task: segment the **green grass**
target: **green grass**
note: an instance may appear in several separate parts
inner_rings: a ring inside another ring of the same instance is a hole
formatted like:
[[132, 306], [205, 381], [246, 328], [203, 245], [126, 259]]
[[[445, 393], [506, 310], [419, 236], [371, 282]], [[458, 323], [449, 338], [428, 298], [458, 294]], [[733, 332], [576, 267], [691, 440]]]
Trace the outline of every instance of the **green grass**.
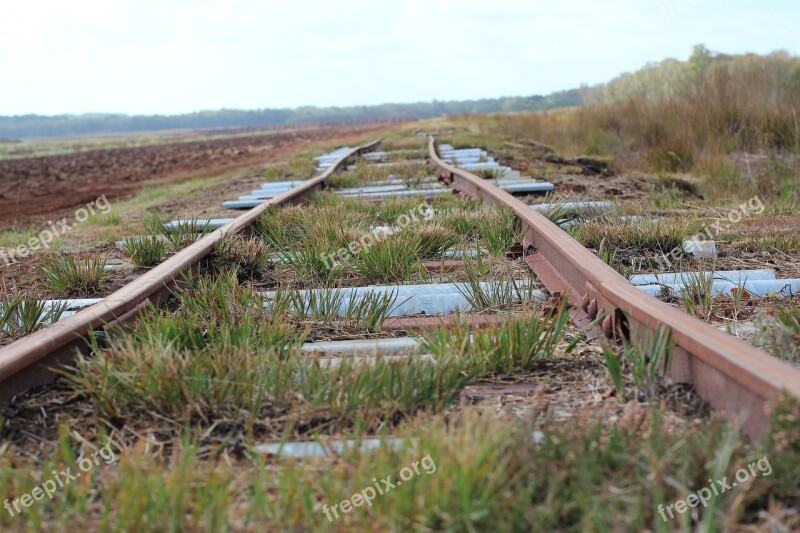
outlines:
[[145, 221], [145, 230], [154, 235], [161, 235], [166, 239], [174, 251], [178, 251], [192, 244], [202, 236], [210, 232], [210, 227], [208, 222], [202, 224], [195, 218], [181, 221], [170, 229], [166, 229], [164, 220], [156, 213], [151, 213]]
[[[283, 289], [276, 291], [274, 296], [266, 301], [266, 305], [273, 317], [280, 320], [293, 320], [302, 323], [310, 320], [323, 327], [337, 321], [352, 328], [365, 329], [369, 332], [379, 332], [385, 319], [395, 307], [397, 293], [391, 292], [385, 294], [369, 292], [362, 296], [357, 296], [343, 288], [329, 288], [309, 291], [302, 291], [295, 289]], [[346, 300], [350, 300], [344, 315], [340, 311]]]
[[361, 186], [361, 182], [357, 176], [349, 173], [338, 173], [340, 174], [335, 174], [329, 177], [326, 182], [331, 189], [349, 189]]
[[168, 242], [155, 235], [147, 235], [149, 236], [129, 237], [123, 240], [123, 249], [129, 256], [134, 264], [141, 267], [148, 267], [161, 262], [166, 254]]
[[395, 309], [396, 305], [397, 294], [392, 291], [384, 294], [370, 292], [363, 296], [358, 298], [351, 297], [350, 302], [346, 316], [346, 320], [353, 326], [360, 326], [371, 332], [379, 332], [385, 320], [391, 312]]
[[746, 237], [740, 240], [738, 238], [731, 243], [738, 249], [749, 252], [767, 251], [770, 252], [778, 251], [787, 254], [800, 254], [800, 235], [792, 233], [788, 234], [767, 235], [762, 237]]
[[485, 208], [477, 212], [474, 223], [483, 245], [492, 255], [501, 255], [508, 251], [514, 243], [521, 242], [525, 234], [522, 224], [512, 209], [508, 208], [499, 207], [495, 208]]
[[365, 186], [370, 184], [370, 182], [383, 181], [394, 179], [402, 180], [405, 182], [417, 182], [426, 177], [434, 175], [435, 171], [426, 164], [422, 163], [403, 161], [396, 161], [383, 166], [376, 166], [375, 164], [363, 162], [357, 164], [355, 169], [342, 173], [337, 175], [337, 180], [341, 180], [347, 183], [352, 183], [357, 184], [351, 186]]
[[332, 283], [348, 270], [350, 264], [340, 262], [336, 256], [337, 248], [321, 238], [306, 240], [301, 247], [277, 251], [281, 266], [286, 266], [292, 269], [302, 282], [320, 282], [328, 284]]
[[14, 248], [20, 245], [28, 243], [30, 239], [38, 237], [38, 231], [33, 228], [19, 228], [21, 229], [4, 230], [0, 231], [0, 246]]
[[303, 424], [304, 432], [321, 425], [343, 428], [357, 427], [374, 430], [387, 423], [422, 410], [439, 411], [451, 403], [470, 379], [462, 363], [441, 361], [435, 366], [411, 360], [399, 363], [380, 360], [373, 366], [347, 362], [335, 368], [323, 368], [310, 357], [295, 350], [254, 349], [232, 346], [194, 346], [189, 351], [155, 336], [145, 339], [128, 337], [114, 342], [110, 349], [78, 360], [76, 372], [68, 378], [71, 386], [89, 397], [93, 405], [107, 418], [123, 419], [151, 412], [175, 420], [187, 422], [199, 419], [225, 418], [229, 421], [262, 426], [274, 432], [281, 432], [287, 423]]
[[633, 248], [654, 253], [667, 253], [676, 248], [681, 248], [684, 239], [694, 234], [692, 229], [698, 226], [696, 222], [687, 220], [670, 218], [662, 218], [652, 221], [649, 216], [642, 216], [635, 220], [616, 217], [604, 217], [584, 224], [569, 231], [574, 237], [586, 247], [600, 249], [602, 243], [613, 248]]
[[418, 199], [403, 197], [389, 197], [380, 203], [369, 206], [371, 218], [378, 224], [394, 224], [401, 215], [407, 215], [412, 212], [416, 212], [419, 216], [423, 203]]
[[463, 264], [463, 271], [467, 278], [465, 285], [458, 287], [459, 293], [463, 295], [474, 311], [501, 310], [532, 300], [536, 289], [532, 278], [524, 279], [518, 279], [508, 263], [487, 258], [479, 253], [475, 258], [471, 258], [464, 254], [462, 258]]
[[277, 164], [270, 167], [264, 171], [263, 175], [266, 181], [291, 181], [308, 179], [314, 175], [317, 165], [310, 154], [298, 154], [290, 160], [286, 162]]
[[314, 282], [332, 283], [351, 268], [348, 251], [344, 260], [339, 255], [339, 251], [363, 240], [369, 226], [369, 216], [362, 212], [352, 210], [349, 204], [336, 203], [322, 206], [312, 212], [301, 208], [270, 208], [255, 226], [255, 231], [275, 252], [279, 256], [281, 265], [291, 268], [302, 281], [307, 283]]
[[254, 232], [265, 240], [272, 247], [279, 249], [295, 246], [306, 234], [304, 227], [306, 219], [301, 208], [294, 207], [279, 208], [270, 204], [262, 217], [255, 222], [253, 226]]
[[438, 359], [446, 359], [452, 356], [469, 362], [469, 367], [475, 369], [480, 376], [495, 375], [505, 375], [536, 370], [540, 362], [551, 360], [570, 353], [575, 345], [571, 343], [562, 345], [569, 316], [568, 309], [564, 305], [541, 317], [538, 313], [519, 316], [507, 316], [499, 326], [482, 329], [474, 329], [463, 323], [457, 323], [453, 328], [440, 328], [422, 335], [421, 340], [426, 350]]
[[[640, 345], [634, 345], [625, 340], [621, 349], [622, 357], [618, 356], [610, 347], [603, 347], [603, 354], [613, 383], [620, 397], [624, 399], [633, 396], [642, 401], [652, 401], [659, 397], [662, 391], [662, 383], [668, 371], [674, 347], [669, 330], [665, 328], [660, 328], [653, 334], [649, 334]], [[633, 381], [633, 391], [628, 393], [624, 384], [623, 367], [627, 370]]]
[[49, 324], [59, 320], [64, 311], [64, 306], [57, 306], [47, 307], [43, 300], [28, 297], [20, 293], [7, 293], [0, 296], [0, 336], [5, 335], [11, 337], [19, 335], [27, 335]]
[[441, 220], [444, 226], [466, 239], [471, 239], [478, 234], [477, 225], [477, 221], [479, 217], [476, 209], [467, 209], [455, 207], [447, 209], [436, 217]]
[[360, 252], [354, 266], [355, 270], [371, 283], [379, 283], [402, 282], [410, 279], [421, 271], [421, 265], [419, 261], [421, 240], [419, 236], [412, 232], [401, 232], [376, 239], [374, 243]]
[[240, 236], [231, 236], [225, 238], [217, 243], [214, 250], [214, 260], [223, 267], [234, 267], [249, 276], [254, 276], [272, 267], [272, 262], [270, 258], [271, 248], [263, 239], [252, 237], [248, 238]]
[[40, 264], [37, 268], [44, 277], [48, 289], [61, 295], [80, 294], [88, 294], [99, 290], [106, 275], [105, 267], [106, 263], [105, 259], [97, 258], [79, 258], [68, 255], [51, 255], [42, 258]]
[[685, 273], [683, 279], [685, 286], [678, 297], [688, 313], [693, 316], [704, 319], [709, 319], [713, 316], [717, 306], [717, 298], [711, 294], [714, 282], [714, 270], [706, 272], [702, 271], [695, 273]]
[[441, 257], [444, 252], [458, 244], [462, 240], [456, 233], [445, 227], [440, 222], [434, 222], [407, 230], [413, 232], [418, 237], [419, 241], [418, 257], [421, 259], [437, 258]]
[[293, 346], [303, 341], [308, 332], [302, 327], [296, 327], [272, 316], [265, 307], [265, 299], [252, 290], [238, 284], [235, 270], [219, 273], [216, 277], [202, 276], [193, 280], [185, 280], [182, 289], [175, 294], [177, 311], [163, 311], [145, 315], [141, 318], [142, 326], [128, 334], [129, 341], [147, 345], [170, 345], [179, 350], [208, 349], [224, 350], [229, 348], [273, 351], [278, 355], [283, 354]]
[[[33, 505], [19, 516], [0, 515], [2, 526], [44, 530], [44, 523], [70, 523], [71, 528], [112, 527], [139, 531], [188, 530], [221, 530], [234, 524], [243, 531], [285, 530], [290, 531], [486, 531], [591, 531], [747, 528], [773, 528], [777, 519], [791, 531], [800, 523], [791, 508], [797, 505], [800, 434], [795, 405], [783, 404], [773, 412], [771, 427], [778, 438], [751, 445], [727, 424], [715, 419], [706, 421], [702, 432], [666, 421], [656, 408], [643, 408], [638, 423], [620, 423], [608, 430], [601, 421], [570, 419], [555, 423], [538, 414], [526, 419], [504, 419], [468, 411], [447, 415], [427, 416], [380, 434], [407, 439], [402, 447], [383, 446], [373, 451], [348, 450], [344, 455], [300, 460], [288, 457], [263, 457], [251, 451], [242, 458], [210, 456], [189, 438], [163, 453], [141, 445], [116, 454], [116, 463], [96, 467], [79, 483], [71, 483], [58, 490], [57, 501]], [[80, 445], [70, 441], [66, 425], [54, 453], [38, 465], [29, 459], [0, 458], [4, 484], [14, 487], [16, 494], [30, 493], [52, 471], [76, 464]], [[707, 507], [700, 506], [665, 523], [658, 511], [725, 476], [731, 482], [737, 470], [754, 464], [752, 479], [714, 497]], [[327, 520], [325, 510], [378, 483], [388, 477], [395, 488], [376, 495], [369, 506], [365, 504]], [[416, 465], [418, 472], [397, 486], [403, 470]], [[345, 436], [362, 437], [364, 428], [348, 431]]]

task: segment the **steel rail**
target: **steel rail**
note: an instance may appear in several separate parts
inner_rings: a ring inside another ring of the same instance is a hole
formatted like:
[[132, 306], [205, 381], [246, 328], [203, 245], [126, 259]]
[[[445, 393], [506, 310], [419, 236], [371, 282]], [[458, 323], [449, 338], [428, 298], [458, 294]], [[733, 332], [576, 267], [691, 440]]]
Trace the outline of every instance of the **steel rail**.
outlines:
[[744, 431], [756, 439], [762, 434], [767, 425], [766, 404], [779, 398], [784, 392], [800, 399], [800, 371], [786, 363], [655, 298], [643, 293], [595, 255], [545, 217], [514, 197], [465, 170], [449, 165], [438, 156], [434, 137], [429, 138], [430, 158], [439, 169], [441, 179], [457, 191], [481, 197], [490, 203], [503, 205], [512, 209], [527, 228], [523, 246], [536, 249], [524, 259], [550, 292], [568, 295], [569, 302], [573, 307], [573, 320], [585, 326], [601, 316], [603, 333], [609, 337], [625, 336], [634, 344], [643, 345], [660, 326], [668, 328], [676, 345], [668, 374], [675, 381], [692, 383], [698, 394], [728, 418], [741, 424]]
[[33, 386], [52, 381], [56, 376], [50, 369], [64, 364], [74, 359], [76, 352], [88, 352], [87, 336], [90, 332], [116, 322], [121, 322], [136, 316], [140, 309], [151, 303], [157, 303], [168, 297], [171, 289], [185, 272], [196, 273], [200, 261], [210, 253], [218, 242], [226, 236], [242, 232], [257, 220], [270, 205], [279, 205], [303, 201], [310, 192], [322, 186], [330, 175], [341, 169], [348, 158], [370, 151], [380, 144], [380, 140], [353, 149], [338, 159], [321, 174], [292, 189], [249, 210], [222, 227], [209, 233], [135, 280], [105, 298], [100, 302], [58, 322], [12, 343], [0, 349], [0, 401], [5, 401]]

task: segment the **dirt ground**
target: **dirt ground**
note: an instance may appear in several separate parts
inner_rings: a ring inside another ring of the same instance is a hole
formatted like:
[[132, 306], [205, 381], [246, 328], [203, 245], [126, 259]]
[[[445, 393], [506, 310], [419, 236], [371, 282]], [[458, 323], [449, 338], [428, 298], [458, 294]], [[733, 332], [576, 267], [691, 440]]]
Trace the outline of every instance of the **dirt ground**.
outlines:
[[370, 133], [383, 131], [393, 126], [386, 124], [322, 126], [318, 129], [249, 136], [106, 150], [96, 150], [71, 154], [0, 161], [0, 229], [41, 225], [71, 213], [77, 208], [103, 195], [110, 200], [127, 199], [143, 187], [172, 182], [199, 176], [216, 176], [235, 169], [284, 159], [313, 143], [337, 140], [346, 143]]

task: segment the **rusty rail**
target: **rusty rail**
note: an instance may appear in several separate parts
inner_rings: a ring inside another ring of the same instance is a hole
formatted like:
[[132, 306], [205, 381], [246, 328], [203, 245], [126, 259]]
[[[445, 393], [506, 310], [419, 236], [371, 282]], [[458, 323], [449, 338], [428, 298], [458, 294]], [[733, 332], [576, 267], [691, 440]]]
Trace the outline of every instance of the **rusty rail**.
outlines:
[[535, 253], [526, 256], [526, 261], [551, 293], [567, 294], [577, 323], [585, 325], [604, 315], [602, 330], [606, 336], [624, 335], [634, 343], [643, 343], [661, 324], [670, 330], [675, 348], [669, 376], [676, 381], [692, 383], [698, 393], [716, 409], [730, 419], [740, 422], [745, 432], [754, 437], [761, 435], [766, 426], [765, 403], [778, 399], [783, 391], [800, 399], [800, 371], [772, 356], [700, 321], [633, 287], [627, 280], [545, 217], [531, 209], [518, 199], [468, 172], [445, 163], [436, 152], [435, 141], [432, 136], [429, 141], [430, 157], [440, 170], [440, 177], [453, 188], [463, 193], [482, 197], [486, 202], [510, 206], [528, 229], [523, 246], [535, 248]]
[[343, 156], [321, 174], [259, 206], [249, 210], [221, 228], [213, 231], [98, 303], [48, 327], [38, 331], [0, 349], [0, 401], [5, 401], [35, 385], [47, 383], [56, 377], [49, 369], [60, 366], [72, 360], [78, 352], [88, 352], [86, 339], [90, 332], [116, 322], [121, 322], [136, 315], [140, 309], [151, 303], [157, 303], [168, 297], [171, 289], [184, 272], [196, 272], [199, 262], [212, 251], [216, 243], [228, 235], [242, 232], [258, 219], [269, 206], [302, 201], [309, 193], [323, 185], [329, 176], [340, 169], [348, 158], [374, 149], [381, 141], [377, 141], [355, 148]]

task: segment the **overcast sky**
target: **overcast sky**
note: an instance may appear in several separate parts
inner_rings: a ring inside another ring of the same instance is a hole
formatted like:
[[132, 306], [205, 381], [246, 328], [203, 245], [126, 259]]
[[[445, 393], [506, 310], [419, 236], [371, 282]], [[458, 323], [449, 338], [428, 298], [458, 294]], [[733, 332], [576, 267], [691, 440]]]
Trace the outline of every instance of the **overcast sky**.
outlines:
[[31, 0], [5, 1], [0, 16], [0, 114], [109, 112], [170, 114], [208, 109], [351, 105], [541, 94], [609, 80], [621, 73], [667, 57], [687, 58], [694, 44], [704, 43], [714, 51], [765, 53], [782, 48], [796, 55], [800, 41], [800, 8], [796, 1], [692, 0], [414, 0], [391, 2], [376, 0]]

